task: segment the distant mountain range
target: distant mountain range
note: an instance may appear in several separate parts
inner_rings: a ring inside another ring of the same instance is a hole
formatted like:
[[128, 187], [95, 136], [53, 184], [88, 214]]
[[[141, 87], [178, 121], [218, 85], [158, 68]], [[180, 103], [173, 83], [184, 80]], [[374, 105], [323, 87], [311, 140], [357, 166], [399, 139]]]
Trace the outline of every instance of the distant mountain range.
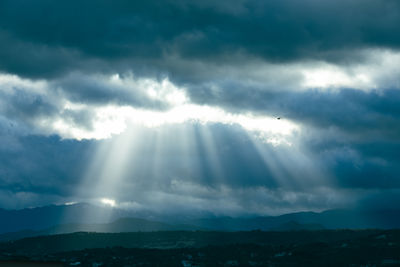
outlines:
[[10, 232], [28, 229], [33, 230], [40, 230], [62, 224], [75, 223], [105, 223], [109, 221], [109, 219], [115, 219], [119, 217], [124, 217], [123, 214], [118, 214], [121, 210], [104, 207], [99, 207], [84, 203], [77, 203], [79, 204], [67, 205], [55, 205], [33, 208], [29, 208], [18, 210], [10, 210], [0, 209], [0, 233]]
[[207, 217], [203, 218], [193, 217], [169, 217], [149, 212], [136, 212], [107, 207], [101, 207], [89, 204], [80, 203], [71, 205], [55, 205], [36, 208], [17, 210], [8, 210], [0, 209], [0, 241], [10, 240], [34, 236], [78, 232], [108, 232], [112, 233], [127, 232], [174, 231], [181, 230], [186, 231], [203, 230], [226, 231], [249, 231], [253, 230], [274, 231], [287, 231], [333, 229], [365, 229], [370, 228], [389, 229], [400, 228], [400, 210], [381, 210], [377, 211], [359, 210], [330, 210], [319, 213], [313, 212], [303, 212], [293, 213], [277, 216], [250, 217], [244, 218], [220, 217]]
[[48, 235], [62, 234], [78, 232], [86, 232], [109, 233], [136, 232], [144, 232], [167, 231], [185, 231], [206, 230], [196, 226], [180, 224], [182, 225], [172, 225], [160, 222], [145, 220], [147, 219], [133, 218], [121, 218], [111, 223], [93, 224], [63, 224], [41, 230], [33, 231], [35, 230], [26, 230], [1, 234], [0, 235], [0, 242], [2, 241], [15, 240], [27, 237], [43, 236]]
[[302, 229], [314, 228], [335, 229], [395, 229], [400, 228], [400, 210], [329, 210], [320, 213], [312, 212], [303, 212], [293, 213], [277, 216], [271, 216], [247, 218], [233, 218], [229, 217], [209, 218], [187, 221], [187, 223], [210, 229], [235, 231], [246, 230], [274, 230], [292, 224], [294, 229], [299, 228], [294, 223], [302, 225]]

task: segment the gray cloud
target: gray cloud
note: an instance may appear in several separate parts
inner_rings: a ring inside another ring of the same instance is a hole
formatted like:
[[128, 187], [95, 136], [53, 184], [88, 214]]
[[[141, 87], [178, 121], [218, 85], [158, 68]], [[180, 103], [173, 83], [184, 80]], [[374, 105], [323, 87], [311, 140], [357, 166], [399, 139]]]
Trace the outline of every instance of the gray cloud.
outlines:
[[[84, 1], [71, 1], [60, 3], [42, 0], [43, 1], [2, 1], [0, 15], [3, 43], [1, 61], [2, 70], [22, 75], [46, 77], [78, 68], [98, 71], [115, 69], [122, 65], [132, 65], [144, 70], [150, 68], [155, 61], [168, 55], [176, 55], [181, 58], [211, 62], [222, 62], [232, 54], [240, 53], [274, 62], [290, 61], [302, 59], [319, 59], [336, 62], [345, 62], [354, 59], [352, 51], [365, 48], [399, 48], [400, 38], [395, 34], [399, 31], [400, 19], [398, 2], [390, 0], [346, 1], [324, 2], [309, 0], [300, 2], [290, 1], [239, 1], [232, 5], [233, 9], [226, 9], [231, 3], [188, 3], [168, 1], [162, 3], [155, 1], [136, 3], [129, 1]], [[147, 63], [145, 67], [136, 66], [135, 61]], [[108, 64], [90, 64], [96, 60]], [[168, 72], [168, 68], [160, 70]]]
[[[51, 86], [60, 90], [60, 94], [72, 102], [77, 103], [100, 105], [105, 104], [127, 105], [137, 107], [143, 107], [151, 109], [164, 109], [168, 107], [168, 104], [160, 100], [152, 99], [147, 93], [147, 88], [142, 88], [144, 87], [143, 83], [137, 82], [136, 83], [124, 84], [112, 83], [110, 77], [102, 76], [90, 76], [76, 74], [54, 81]], [[147, 86], [156, 89], [155, 86]], [[132, 79], [132, 77], [127, 77], [128, 79]]]
[[[72, 194], [75, 190], [74, 185], [76, 186], [79, 182], [79, 178], [85, 167], [84, 163], [88, 163], [89, 143], [82, 142], [62, 141], [57, 137], [26, 136], [14, 138], [17, 145], [11, 144], [6, 140], [2, 139], [1, 145], [3, 149], [0, 150], [0, 181], [2, 190], [15, 194], [41, 194], [44, 198], [56, 195], [65, 197]], [[22, 205], [29, 205], [29, 203], [25, 203]], [[12, 145], [13, 149], [6, 149], [11, 147]]]
[[[94, 130], [99, 108], [110, 105], [117, 107], [127, 106], [154, 111], [165, 111], [172, 107], [159, 87], [160, 97], [151, 97], [144, 82], [147, 78], [157, 86], [165, 79], [186, 92], [189, 103], [217, 107], [232, 113], [278, 117], [301, 125], [301, 131], [295, 134], [291, 148], [262, 143], [237, 125], [185, 123], [185, 127], [165, 126], [165, 137], [155, 129], [143, 129], [134, 133], [142, 142], [136, 147], [134, 160], [130, 158], [120, 184], [115, 185], [119, 201], [134, 201], [145, 207], [157, 206], [165, 208], [212, 207], [221, 210], [225, 207], [232, 212], [272, 212], [299, 209], [322, 209], [339, 206], [360, 199], [360, 205], [368, 206], [372, 199], [380, 199], [385, 203], [385, 193], [390, 192], [390, 199], [398, 199], [400, 167], [398, 153], [400, 146], [400, 97], [397, 60], [400, 43], [400, 3], [394, 0], [284, 1], [170, 1], [57, 1], [45, 0], [35, 1], [5, 0], [0, 2], [0, 71], [17, 76], [1, 76], [0, 103], [0, 205], [12, 207], [82, 198], [99, 197], [108, 192], [89, 192], [90, 185], [96, 185], [111, 151], [107, 151], [96, 176], [86, 177], [97, 149], [113, 144], [118, 137], [102, 141], [63, 140], [50, 134], [59, 133], [53, 123], [61, 121], [66, 129]], [[307, 84], [305, 71], [330, 69], [333, 75], [324, 78], [338, 84], [322, 86]], [[18, 203], [7, 200], [14, 194], [19, 197]], [[112, 75], [117, 75], [119, 82], [112, 82]]]
[[59, 111], [60, 99], [53, 98], [35, 90], [35, 85], [31, 84], [17, 83], [13, 84], [11, 81], [11, 87], [8, 83], [3, 83], [0, 89], [0, 118], [2, 119], [1, 123], [5, 130], [8, 130], [11, 134], [22, 135], [39, 133], [38, 128], [36, 125], [42, 119], [46, 120], [58, 115]]

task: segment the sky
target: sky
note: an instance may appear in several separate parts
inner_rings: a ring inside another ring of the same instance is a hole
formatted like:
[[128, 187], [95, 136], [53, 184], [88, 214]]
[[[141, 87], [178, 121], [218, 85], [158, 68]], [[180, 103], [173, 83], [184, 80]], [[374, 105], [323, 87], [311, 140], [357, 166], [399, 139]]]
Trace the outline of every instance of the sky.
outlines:
[[0, 0], [0, 208], [12, 209], [78, 202], [90, 202], [132, 210], [146, 210], [169, 213], [205, 212], [220, 215], [274, 215], [299, 211], [317, 211], [350, 207], [367, 209], [398, 208], [400, 197], [400, 31], [400, 2], [395, 0], [344, 0], [330, 1], [308, 0], [234, 0], [226, 1], [192, 0], [139, 1], [117, 0], [56, 1], [48, 0]]

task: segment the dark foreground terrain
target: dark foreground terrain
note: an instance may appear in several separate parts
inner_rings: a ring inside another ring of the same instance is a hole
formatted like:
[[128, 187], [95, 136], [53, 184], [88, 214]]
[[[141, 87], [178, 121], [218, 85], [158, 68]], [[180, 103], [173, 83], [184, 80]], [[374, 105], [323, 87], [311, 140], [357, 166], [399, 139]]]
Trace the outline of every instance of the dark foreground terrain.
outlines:
[[320, 230], [316, 231], [269, 232], [258, 231], [242, 232], [214, 232], [196, 231], [117, 233], [77, 233], [27, 238], [15, 241], [0, 243], [0, 266], [43, 266], [400, 266], [400, 230]]

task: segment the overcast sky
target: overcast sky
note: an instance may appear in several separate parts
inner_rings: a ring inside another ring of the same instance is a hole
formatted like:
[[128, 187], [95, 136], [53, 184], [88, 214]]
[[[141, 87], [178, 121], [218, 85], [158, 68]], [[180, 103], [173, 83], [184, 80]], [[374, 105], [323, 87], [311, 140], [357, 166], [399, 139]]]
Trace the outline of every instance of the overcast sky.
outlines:
[[342, 207], [397, 208], [400, 194], [400, 2], [396, 0], [338, 0], [334, 1], [254, 0], [213, 1], [203, 0], [138, 1], [76, 0], [63, 1], [43, 0], [1, 0], [0, 5], [0, 207], [10, 209], [85, 201], [131, 209], [180, 212], [195, 211], [227, 215], [276, 214], [304, 210], [317, 211]]

